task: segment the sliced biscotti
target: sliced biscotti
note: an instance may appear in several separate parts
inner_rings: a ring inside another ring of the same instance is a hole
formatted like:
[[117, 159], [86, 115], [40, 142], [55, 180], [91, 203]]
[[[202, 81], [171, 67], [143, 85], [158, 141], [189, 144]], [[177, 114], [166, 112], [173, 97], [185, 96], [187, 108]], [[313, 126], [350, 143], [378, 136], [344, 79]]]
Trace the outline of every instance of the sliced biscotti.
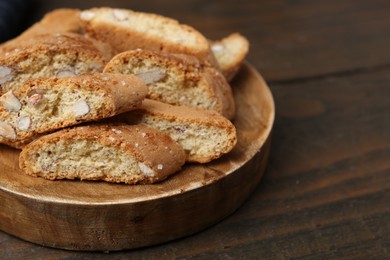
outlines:
[[167, 134], [182, 146], [186, 152], [187, 156], [187, 161], [194, 162], [205, 163], [220, 157], [233, 149], [237, 141], [236, 129], [231, 122], [219, 114], [211, 111], [187, 107], [175, 106], [152, 100], [145, 99], [141, 108], [119, 115], [116, 119], [129, 124], [143, 124], [157, 129]]
[[35, 37], [19, 43], [20, 47], [13, 50], [0, 57], [0, 94], [6, 93], [10, 90], [14, 90], [22, 86], [25, 81], [31, 78], [46, 77], [60, 77], [92, 72], [102, 72], [104, 66], [107, 61], [99, 49], [92, 44], [91, 41], [80, 35], [74, 34], [49, 34]]
[[148, 98], [175, 105], [198, 107], [209, 110], [214, 110], [230, 119], [234, 117], [235, 107], [231, 87], [222, 74], [212, 66], [205, 65], [194, 56], [146, 50], [140, 49], [123, 52], [117, 55], [105, 66], [104, 72], [126, 74], [133, 74], [143, 79], [149, 87], [149, 91]]
[[27, 145], [20, 154], [19, 164], [22, 171], [29, 175], [42, 177], [50, 180], [61, 179], [100, 180], [110, 182], [122, 182], [130, 184], [141, 183], [152, 183], [160, 181], [179, 170], [185, 161], [185, 154], [183, 149], [167, 135], [157, 130], [145, 126], [115, 125], [94, 125], [77, 127], [70, 129], [65, 129], [42, 137]]
[[156, 14], [137, 12], [131, 10], [107, 8], [93, 8], [81, 12], [80, 16], [83, 28], [89, 36], [104, 42], [108, 42], [118, 53], [125, 51], [139, 48], [169, 52], [174, 53], [182, 53], [196, 56], [200, 59], [206, 61], [216, 64], [215, 59], [210, 48], [208, 41], [202, 34], [190, 26], [180, 23], [176, 20]]
[[211, 48], [213, 52], [219, 66], [226, 78], [230, 81], [235, 76], [243, 62], [249, 50], [249, 43], [247, 39], [243, 36], [238, 33], [234, 33], [218, 41], [212, 43]]
[[89, 121], [93, 121], [110, 117], [133, 109], [139, 106], [148, 92], [147, 87], [142, 80], [135, 76], [114, 74], [96, 73], [60, 78], [41, 78], [29, 80], [20, 88], [14, 91], [11, 90], [0, 97], [0, 143], [4, 143], [17, 148], [22, 146], [33, 138], [40, 134], [50, 132], [57, 129]]

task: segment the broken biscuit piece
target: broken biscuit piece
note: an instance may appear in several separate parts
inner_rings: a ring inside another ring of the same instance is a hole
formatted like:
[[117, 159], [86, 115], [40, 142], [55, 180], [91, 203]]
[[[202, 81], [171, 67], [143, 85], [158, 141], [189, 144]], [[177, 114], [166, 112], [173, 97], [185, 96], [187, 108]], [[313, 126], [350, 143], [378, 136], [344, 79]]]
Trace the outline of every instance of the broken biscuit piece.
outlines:
[[238, 33], [234, 33], [218, 41], [211, 43], [211, 48], [215, 56], [220, 69], [225, 76], [228, 81], [231, 81], [237, 73], [249, 51], [249, 43], [247, 39], [243, 36]]

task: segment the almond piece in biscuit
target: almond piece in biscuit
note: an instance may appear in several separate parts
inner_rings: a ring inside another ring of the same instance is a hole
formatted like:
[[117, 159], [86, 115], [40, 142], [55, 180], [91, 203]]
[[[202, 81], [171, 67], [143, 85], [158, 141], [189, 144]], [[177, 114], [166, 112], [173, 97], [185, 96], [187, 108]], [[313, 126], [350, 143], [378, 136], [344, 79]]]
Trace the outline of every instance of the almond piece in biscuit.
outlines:
[[22, 171], [29, 175], [42, 177], [49, 180], [64, 179], [99, 180], [110, 182], [133, 184], [140, 183], [153, 183], [161, 181], [180, 170], [185, 161], [185, 154], [183, 149], [167, 135], [157, 130], [143, 126], [115, 125], [94, 125], [77, 127], [62, 130], [42, 137], [27, 145], [20, 154], [19, 164]]

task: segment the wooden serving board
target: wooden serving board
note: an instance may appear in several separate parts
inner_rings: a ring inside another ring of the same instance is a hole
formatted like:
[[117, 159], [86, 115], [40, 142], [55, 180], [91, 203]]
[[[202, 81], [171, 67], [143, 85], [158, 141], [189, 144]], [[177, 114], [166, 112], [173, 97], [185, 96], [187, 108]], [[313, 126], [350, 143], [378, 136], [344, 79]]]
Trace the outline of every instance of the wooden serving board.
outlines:
[[151, 185], [130, 185], [88, 181], [51, 181], [24, 175], [18, 168], [18, 159], [19, 151], [0, 144], [0, 230], [32, 242], [47, 246], [75, 250], [116, 250], [136, 248], [164, 242], [195, 233], [219, 221], [237, 209], [248, 197], [259, 183], [265, 168], [269, 149], [271, 128], [274, 120], [274, 105], [272, 96], [264, 80], [249, 64], [245, 64], [232, 84], [238, 112], [234, 121], [238, 134], [238, 143], [232, 152], [208, 164], [196, 164], [186, 165], [183, 170], [162, 183]]

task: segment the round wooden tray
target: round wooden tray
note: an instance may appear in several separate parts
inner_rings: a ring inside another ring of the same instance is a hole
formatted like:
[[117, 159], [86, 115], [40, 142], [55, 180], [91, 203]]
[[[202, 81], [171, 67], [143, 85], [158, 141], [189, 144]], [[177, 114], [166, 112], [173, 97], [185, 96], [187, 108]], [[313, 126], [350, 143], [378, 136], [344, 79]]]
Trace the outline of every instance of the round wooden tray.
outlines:
[[238, 134], [238, 143], [232, 152], [208, 164], [193, 164], [185, 166], [183, 170], [162, 183], [151, 185], [131, 185], [86, 181], [51, 181], [24, 175], [18, 168], [18, 159], [19, 151], [0, 144], [0, 230], [40, 245], [75, 250], [116, 250], [137, 248], [164, 242], [192, 234], [218, 222], [238, 208], [248, 197], [259, 183], [265, 168], [269, 150], [270, 136], [274, 118], [274, 105], [272, 96], [266, 84], [259, 74], [249, 64], [245, 64], [232, 84], [238, 112], [234, 121]]

